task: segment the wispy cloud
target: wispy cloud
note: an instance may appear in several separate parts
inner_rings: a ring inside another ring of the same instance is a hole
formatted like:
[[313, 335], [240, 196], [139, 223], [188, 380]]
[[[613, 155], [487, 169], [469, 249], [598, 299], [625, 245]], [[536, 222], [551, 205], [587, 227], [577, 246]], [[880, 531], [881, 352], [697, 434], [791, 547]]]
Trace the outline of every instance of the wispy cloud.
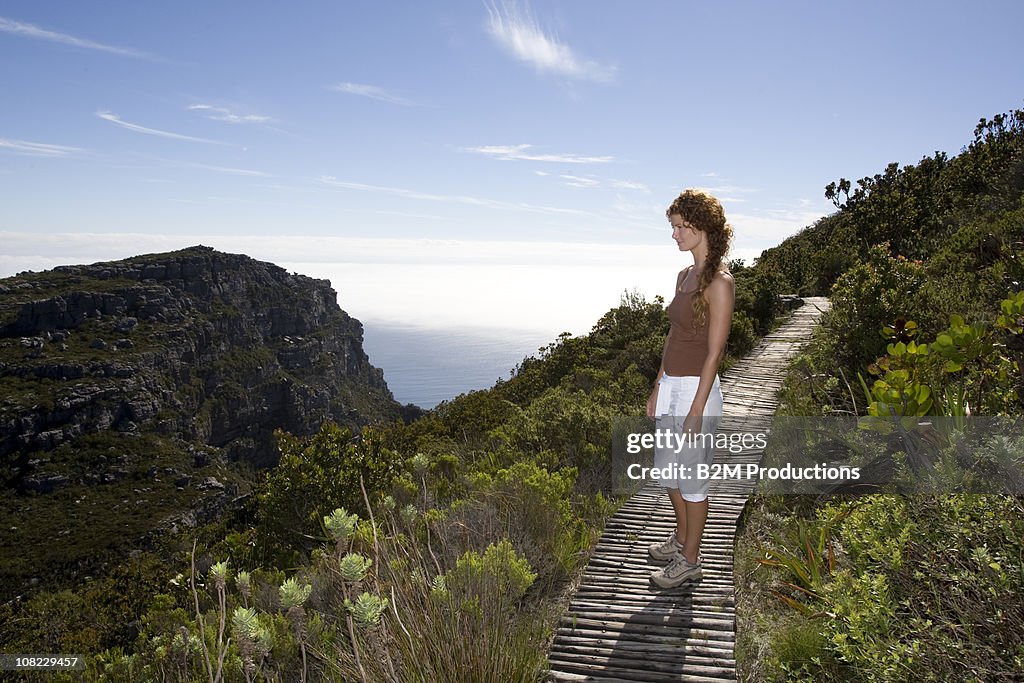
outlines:
[[67, 157], [84, 151], [83, 149], [75, 147], [10, 139], [6, 138], [0, 138], [0, 150], [8, 151], [13, 153], [32, 156], [55, 157]]
[[592, 178], [588, 178], [565, 174], [558, 176], [567, 182], [564, 184], [575, 187], [588, 188], [597, 187], [600, 185], [600, 181]]
[[184, 164], [189, 167], [199, 168], [228, 174], [251, 177], [271, 177], [271, 174], [265, 172], [254, 170], [220, 166], [189, 162]]
[[769, 211], [750, 213], [731, 212], [727, 214], [728, 220], [736, 230], [736, 240], [751, 246], [766, 248], [776, 245], [820, 218], [821, 214], [815, 212], [783, 211]]
[[500, 7], [489, 1], [487, 7], [489, 14], [488, 31], [500, 46], [516, 58], [534, 66], [537, 70], [575, 79], [609, 83], [615, 79], [616, 67], [581, 58], [571, 48], [554, 37], [546, 34], [528, 8], [521, 8], [516, 0], [500, 0]]
[[25, 37], [53, 42], [125, 56], [146, 59], [158, 59], [154, 55], [133, 49], [113, 46], [41, 28], [34, 25], [6, 18], [0, 16], [0, 31]]
[[118, 115], [105, 111], [99, 111], [95, 114], [100, 118], [130, 130], [140, 133], [173, 139], [211, 144], [222, 145], [226, 143], [209, 139], [185, 135], [146, 127], [122, 120]]
[[746, 201], [738, 196], [742, 195], [760, 192], [760, 188], [753, 188], [734, 185], [718, 185], [716, 186], [702, 186], [698, 188], [709, 192], [722, 201]]
[[322, 176], [317, 180], [323, 184], [334, 187], [364, 191], [379, 192], [413, 199], [460, 204], [506, 210], [519, 210], [538, 213], [550, 214], [593, 215], [590, 211], [530, 204], [519, 202], [509, 202], [463, 195], [441, 195], [394, 187], [378, 186], [360, 183], [341, 181], [331, 176]]
[[619, 189], [633, 190], [646, 193], [650, 193], [650, 189], [645, 184], [637, 182], [618, 180], [613, 180], [609, 183], [612, 188]]
[[519, 144], [521, 145], [498, 146], [485, 146], [462, 148], [465, 151], [484, 154], [500, 160], [520, 160], [583, 164], [592, 163], [608, 163], [614, 161], [614, 156], [582, 156], [570, 154], [541, 154], [529, 153], [525, 151], [533, 146], [529, 144]]
[[[558, 177], [562, 180], [564, 185], [582, 188], [600, 188], [605, 189], [637, 191], [649, 194], [650, 192], [646, 185], [636, 182], [613, 179], [604, 179], [596, 177], [592, 175], [582, 176], [570, 174], [559, 174]], [[541, 175], [551, 175], [547, 173], [534, 171]]]
[[393, 94], [377, 86], [347, 82], [343, 82], [334, 85], [328, 86], [328, 89], [339, 92], [357, 95], [380, 101], [406, 106], [417, 106], [417, 103], [402, 97]]
[[205, 104], [193, 104], [186, 108], [191, 111], [201, 111], [206, 112], [206, 118], [213, 120], [222, 121], [234, 124], [247, 123], [265, 123], [273, 121], [271, 117], [262, 115], [248, 114], [242, 115], [236, 114], [226, 108]]

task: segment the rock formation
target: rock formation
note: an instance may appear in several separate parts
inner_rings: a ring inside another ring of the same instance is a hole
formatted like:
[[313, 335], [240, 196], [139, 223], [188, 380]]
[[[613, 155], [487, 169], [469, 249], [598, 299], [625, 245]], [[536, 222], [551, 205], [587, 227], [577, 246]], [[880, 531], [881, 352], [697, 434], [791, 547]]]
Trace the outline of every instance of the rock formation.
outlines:
[[199, 246], [167, 253], [143, 255], [119, 261], [57, 267], [50, 271], [21, 273], [0, 282], [0, 475], [6, 487], [0, 509], [6, 532], [0, 539], [0, 600], [5, 601], [21, 591], [62, 585], [103, 571], [165, 534], [210, 522], [248, 497], [256, 470], [275, 464], [279, 456], [272, 433], [278, 427], [298, 436], [314, 433], [326, 418], [355, 429], [374, 422], [414, 416], [420, 409], [395, 403], [380, 370], [372, 366], [362, 348], [362, 325], [342, 310], [330, 282], [290, 273], [276, 265]]
[[143, 255], [119, 261], [65, 266], [0, 280], [0, 437], [0, 460], [18, 474], [19, 488], [48, 489], [66, 483], [67, 476], [52, 472], [35, 481], [26, 454], [50, 450], [85, 433], [101, 430], [145, 431], [222, 448], [230, 461], [243, 459], [260, 469], [277, 460], [271, 432], [276, 426], [296, 434], [310, 434], [327, 418], [354, 428], [377, 420], [398, 418], [402, 411], [362, 349], [362, 325], [341, 310], [329, 282], [290, 273], [273, 264], [198, 246], [167, 253]]

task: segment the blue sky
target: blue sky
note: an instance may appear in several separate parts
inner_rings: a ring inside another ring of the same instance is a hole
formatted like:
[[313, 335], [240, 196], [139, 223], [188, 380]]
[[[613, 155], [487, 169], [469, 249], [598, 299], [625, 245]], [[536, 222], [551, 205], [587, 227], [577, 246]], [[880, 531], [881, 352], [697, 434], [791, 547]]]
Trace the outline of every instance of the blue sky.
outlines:
[[582, 332], [627, 289], [666, 294], [689, 257], [676, 253], [663, 209], [683, 187], [704, 186], [720, 196], [737, 235], [733, 254], [748, 259], [834, 209], [822, 196], [827, 182], [880, 172], [888, 162], [912, 163], [939, 149], [955, 155], [968, 141], [979, 118], [1022, 106], [1024, 78], [1016, 64], [1024, 7], [1020, 2], [967, 3], [653, 2], [363, 2], [248, 3], [8, 2], [0, 6], [0, 232], [0, 276], [66, 263], [104, 260], [201, 243], [279, 263], [299, 272], [332, 279], [344, 307], [358, 317], [438, 325], [471, 324]]

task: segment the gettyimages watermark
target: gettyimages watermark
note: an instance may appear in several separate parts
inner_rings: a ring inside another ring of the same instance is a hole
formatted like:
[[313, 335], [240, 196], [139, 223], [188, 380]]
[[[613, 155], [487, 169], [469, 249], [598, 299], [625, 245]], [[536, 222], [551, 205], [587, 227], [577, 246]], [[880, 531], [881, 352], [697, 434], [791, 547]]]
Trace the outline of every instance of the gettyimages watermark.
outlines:
[[683, 431], [677, 420], [658, 419], [664, 426], [655, 427], [652, 432], [631, 432], [626, 435], [626, 453], [637, 455], [647, 449], [655, 448], [668, 449], [679, 454], [684, 448], [709, 447], [722, 449], [737, 453], [754, 448], [764, 449], [767, 444], [767, 433], [716, 433]]
[[664, 416], [654, 419], [643, 417], [619, 417], [612, 424], [612, 489], [615, 494], [631, 493], [647, 483], [677, 488], [683, 493], [710, 494], [715, 491], [781, 494], [900, 493], [909, 494], [986, 493], [1024, 495], [1024, 416], [910, 417], [785, 417], [763, 418], [704, 417], [697, 432], [682, 417]]

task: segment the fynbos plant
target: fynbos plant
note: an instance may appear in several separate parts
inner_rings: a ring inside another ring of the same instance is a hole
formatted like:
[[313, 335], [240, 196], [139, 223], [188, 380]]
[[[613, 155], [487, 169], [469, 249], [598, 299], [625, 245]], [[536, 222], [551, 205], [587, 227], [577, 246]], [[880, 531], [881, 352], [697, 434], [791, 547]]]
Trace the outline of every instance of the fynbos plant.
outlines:
[[323, 517], [324, 525], [331, 536], [339, 545], [347, 540], [353, 532], [359, 519], [356, 514], [348, 514], [344, 508], [337, 508], [330, 514]]
[[369, 568], [372, 564], [372, 560], [357, 553], [349, 553], [343, 557], [339, 564], [339, 571], [343, 579], [350, 582], [358, 582], [364, 579]]
[[382, 615], [388, 606], [388, 599], [364, 592], [353, 601], [346, 599], [344, 605], [359, 624], [363, 626], [373, 626], [379, 623]]
[[242, 570], [238, 572], [235, 578], [236, 585], [243, 598], [244, 605], [247, 606], [251, 595], [251, 581], [250, 572]]
[[306, 623], [306, 614], [303, 604], [308, 598], [313, 587], [308, 584], [300, 585], [296, 579], [293, 577], [288, 579], [280, 586], [279, 593], [281, 607], [286, 610], [287, 617], [292, 624], [296, 638], [299, 642], [303, 665], [300, 680], [305, 682], [307, 669], [306, 654], [306, 642], [307, 638]]
[[247, 681], [252, 681], [262, 666], [264, 659], [268, 656], [273, 643], [269, 630], [259, 622], [255, 609], [238, 606], [232, 614], [232, 630], [236, 637], [243, 662], [243, 671]]

